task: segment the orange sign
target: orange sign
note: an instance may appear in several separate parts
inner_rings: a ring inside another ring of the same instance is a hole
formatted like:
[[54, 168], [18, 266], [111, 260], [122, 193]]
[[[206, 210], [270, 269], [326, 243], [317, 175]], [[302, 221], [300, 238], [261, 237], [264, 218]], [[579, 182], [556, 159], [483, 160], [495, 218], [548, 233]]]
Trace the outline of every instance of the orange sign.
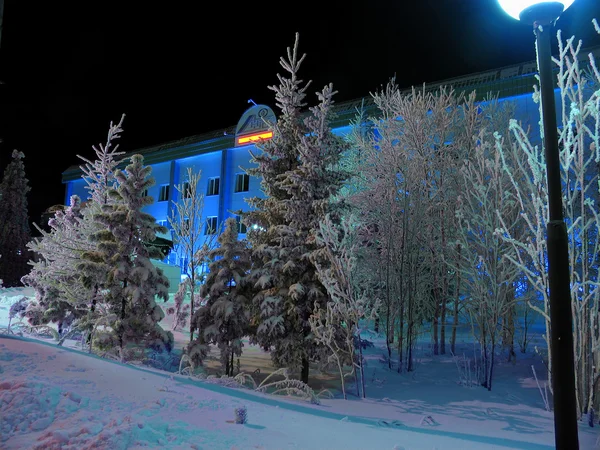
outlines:
[[271, 131], [265, 131], [267, 132], [263, 132], [242, 136], [238, 137], [237, 141], [237, 145], [240, 145], [247, 144], [261, 140], [264, 140], [269, 139], [273, 137], [273, 132]]

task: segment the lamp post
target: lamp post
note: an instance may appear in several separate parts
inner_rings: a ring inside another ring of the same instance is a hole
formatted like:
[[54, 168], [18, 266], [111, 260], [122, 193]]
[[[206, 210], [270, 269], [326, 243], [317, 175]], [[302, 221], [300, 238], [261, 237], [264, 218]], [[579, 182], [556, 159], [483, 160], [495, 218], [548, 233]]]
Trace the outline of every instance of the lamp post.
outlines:
[[556, 450], [575, 450], [579, 449], [576, 402], [573, 341], [568, 244], [567, 230], [563, 217], [562, 192], [556, 114], [551, 64], [551, 37], [554, 27], [554, 23], [561, 13], [572, 4], [574, 0], [549, 1], [531, 0], [498, 0], [503, 9], [510, 15], [533, 26], [536, 37], [537, 60], [540, 82], [541, 104], [549, 203], [549, 219], [547, 227], [548, 277], [549, 282], [552, 366], [551, 370], [552, 376], [555, 435]]

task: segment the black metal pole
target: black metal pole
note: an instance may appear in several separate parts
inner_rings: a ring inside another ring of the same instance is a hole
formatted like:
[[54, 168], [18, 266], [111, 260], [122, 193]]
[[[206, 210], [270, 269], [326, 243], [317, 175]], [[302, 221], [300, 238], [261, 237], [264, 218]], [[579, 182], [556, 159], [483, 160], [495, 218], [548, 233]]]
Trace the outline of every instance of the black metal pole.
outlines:
[[567, 231], [563, 216], [561, 171], [559, 155], [556, 112], [551, 64], [551, 35], [554, 28], [552, 23], [541, 25], [534, 23], [535, 29], [543, 122], [543, 127], [549, 203], [549, 221], [547, 227], [548, 274], [549, 284], [551, 328], [550, 332], [552, 363], [551, 368], [553, 392], [555, 442], [557, 450], [579, 450], [575, 379], [569, 260]]

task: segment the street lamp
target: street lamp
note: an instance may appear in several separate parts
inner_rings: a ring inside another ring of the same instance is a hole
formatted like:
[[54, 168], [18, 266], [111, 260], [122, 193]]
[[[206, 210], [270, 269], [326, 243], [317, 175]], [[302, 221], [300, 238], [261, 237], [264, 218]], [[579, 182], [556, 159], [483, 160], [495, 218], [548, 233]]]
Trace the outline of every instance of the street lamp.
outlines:
[[551, 64], [551, 38], [555, 22], [563, 11], [571, 5], [574, 0], [549, 1], [531, 0], [498, 0], [503, 9], [510, 15], [533, 26], [536, 37], [537, 60], [540, 82], [541, 106], [548, 188], [549, 210], [549, 220], [547, 226], [548, 272], [550, 303], [552, 374], [555, 435], [556, 450], [575, 450], [579, 449], [576, 403], [572, 322], [568, 244], [567, 230], [563, 217], [562, 192], [556, 114]]

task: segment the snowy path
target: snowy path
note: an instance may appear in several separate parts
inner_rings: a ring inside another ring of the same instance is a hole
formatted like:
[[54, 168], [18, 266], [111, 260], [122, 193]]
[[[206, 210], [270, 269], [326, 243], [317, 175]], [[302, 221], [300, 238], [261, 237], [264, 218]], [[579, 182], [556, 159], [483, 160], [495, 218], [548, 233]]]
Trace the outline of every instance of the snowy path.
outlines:
[[[381, 427], [374, 418], [341, 415], [327, 406], [313, 406], [201, 382], [182, 377], [171, 379], [168, 375], [99, 358], [68, 349], [27, 339], [0, 337], [0, 446], [4, 449], [132, 449], [143, 448], [188, 449], [367, 449], [443, 450], [450, 449], [549, 449], [553, 446], [435, 429], [403, 425], [398, 429]], [[234, 408], [243, 405], [248, 407], [248, 425], [231, 424]]]

